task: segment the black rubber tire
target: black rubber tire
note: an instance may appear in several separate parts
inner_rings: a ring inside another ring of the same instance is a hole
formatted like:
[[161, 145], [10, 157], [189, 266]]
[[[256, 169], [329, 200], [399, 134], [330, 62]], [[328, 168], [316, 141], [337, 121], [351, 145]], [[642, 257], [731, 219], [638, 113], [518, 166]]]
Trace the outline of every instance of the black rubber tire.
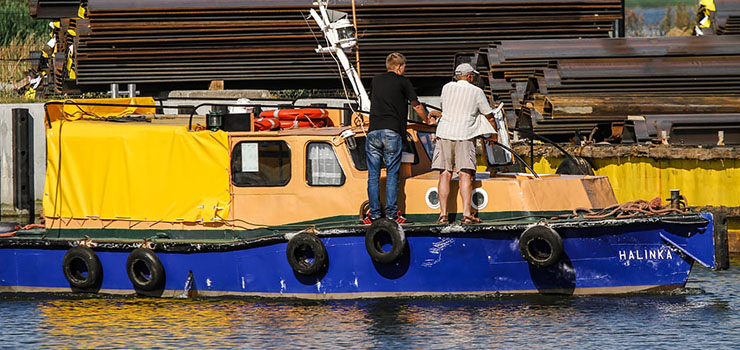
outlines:
[[[62, 264], [64, 275], [72, 288], [81, 291], [93, 290], [97, 288], [102, 284], [102, 266], [100, 261], [95, 252], [90, 248], [81, 246], [77, 246], [68, 250], [64, 256]], [[82, 274], [86, 271], [87, 275]]]
[[[389, 264], [394, 262], [401, 257], [407, 243], [404, 232], [399, 224], [392, 220], [386, 218], [382, 218], [373, 222], [367, 230], [365, 237], [365, 244], [367, 252], [374, 261], [384, 264]], [[383, 240], [388, 241], [390, 238], [391, 249], [387, 252], [382, 249]]]
[[527, 228], [522, 234], [519, 241], [519, 247], [522, 257], [530, 264], [537, 267], [548, 267], [557, 263], [561, 258], [563, 251], [563, 244], [562, 239], [558, 233], [549, 227], [541, 225], [538, 225]]
[[129, 254], [126, 264], [127, 273], [129, 278], [135, 289], [149, 292], [162, 289], [165, 283], [165, 270], [159, 258], [151, 249], [143, 248], [137, 248]]
[[565, 158], [558, 166], [556, 170], [556, 174], [567, 175], [594, 175], [593, 169], [590, 163], [585, 159], [581, 157], [572, 157], [575, 159], [575, 163], [571, 158]]
[[[327, 264], [328, 258], [326, 249], [322, 241], [314, 234], [303, 232], [291, 238], [287, 245], [286, 252], [287, 259], [291, 267], [296, 273], [307, 276], [317, 275]], [[313, 261], [309, 261], [309, 258], [313, 258]]]

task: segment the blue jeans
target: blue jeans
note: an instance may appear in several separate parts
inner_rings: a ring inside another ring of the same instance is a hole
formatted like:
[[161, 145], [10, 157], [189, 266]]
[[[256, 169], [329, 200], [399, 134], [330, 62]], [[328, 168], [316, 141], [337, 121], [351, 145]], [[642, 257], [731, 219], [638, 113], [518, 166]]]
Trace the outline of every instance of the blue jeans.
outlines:
[[401, 162], [402, 148], [402, 137], [397, 132], [386, 129], [372, 131], [366, 135], [366, 148], [368, 175], [368, 183], [369, 213], [370, 217], [374, 219], [383, 216], [381, 209], [379, 187], [380, 170], [382, 165], [381, 161], [385, 162], [387, 174], [386, 183], [386, 197], [385, 216], [395, 218], [398, 211], [397, 203], [399, 176], [399, 171]]

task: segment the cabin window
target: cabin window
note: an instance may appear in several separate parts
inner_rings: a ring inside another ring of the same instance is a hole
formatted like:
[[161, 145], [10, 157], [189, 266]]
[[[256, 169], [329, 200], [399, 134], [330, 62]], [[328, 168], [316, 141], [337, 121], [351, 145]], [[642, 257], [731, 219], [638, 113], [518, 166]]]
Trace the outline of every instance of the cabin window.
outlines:
[[350, 143], [344, 142], [348, 149], [352, 159], [354, 167], [358, 170], [363, 171], [367, 171], [367, 161], [365, 147], [366, 137], [355, 137], [355, 145], [354, 149], [350, 148]]
[[435, 144], [432, 140], [432, 136], [435, 133], [417, 131], [417, 135], [429, 159], [432, 160], [433, 158]]
[[235, 186], [244, 187], [261, 187], [284, 186], [290, 181], [291, 175], [291, 156], [289, 146], [283, 141], [242, 141], [237, 144], [232, 152], [231, 166], [232, 174], [232, 181]]
[[[349, 143], [344, 143], [346, 144], [352, 159], [354, 167], [358, 170], [365, 171], [367, 170], [367, 161], [365, 147], [366, 141], [366, 137], [356, 137], [355, 140], [356, 147], [354, 149], [350, 148]], [[406, 153], [409, 157], [413, 156], [413, 160], [407, 158], [404, 162], [415, 164], [418, 164], [419, 160], [411, 135], [406, 132], [406, 138], [402, 145], [402, 152]], [[386, 166], [381, 158], [381, 169]], [[402, 161], [404, 159], [402, 153]]]
[[320, 142], [308, 143], [306, 155], [306, 180], [309, 185], [314, 186], [340, 186], [344, 184], [346, 178], [338, 160], [335, 152], [331, 144]]
[[415, 148], [413, 139], [411, 135], [407, 131], [405, 139], [402, 145], [402, 162], [414, 164], [418, 164], [419, 158]]

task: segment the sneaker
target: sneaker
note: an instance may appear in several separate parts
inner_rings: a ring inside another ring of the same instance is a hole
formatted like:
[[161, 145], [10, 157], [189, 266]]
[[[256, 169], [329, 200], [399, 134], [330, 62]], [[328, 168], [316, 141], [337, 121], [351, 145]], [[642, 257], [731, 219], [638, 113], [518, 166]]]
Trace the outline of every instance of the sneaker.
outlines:
[[389, 217], [389, 219], [393, 220], [400, 224], [409, 223], [407, 219], [403, 216], [401, 214], [400, 210], [396, 213], [395, 217]]
[[372, 218], [368, 213], [363, 220], [360, 222], [364, 225], [370, 225], [378, 218]]

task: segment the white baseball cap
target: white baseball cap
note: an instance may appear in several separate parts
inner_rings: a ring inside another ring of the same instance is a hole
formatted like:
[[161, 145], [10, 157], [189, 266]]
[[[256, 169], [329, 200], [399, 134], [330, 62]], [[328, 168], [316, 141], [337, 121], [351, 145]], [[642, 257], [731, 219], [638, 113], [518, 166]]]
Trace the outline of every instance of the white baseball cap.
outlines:
[[462, 75], [473, 72], [471, 73], [479, 74], [479, 72], [474, 69], [469, 63], [463, 63], [456, 66], [454, 74], [457, 75]]

